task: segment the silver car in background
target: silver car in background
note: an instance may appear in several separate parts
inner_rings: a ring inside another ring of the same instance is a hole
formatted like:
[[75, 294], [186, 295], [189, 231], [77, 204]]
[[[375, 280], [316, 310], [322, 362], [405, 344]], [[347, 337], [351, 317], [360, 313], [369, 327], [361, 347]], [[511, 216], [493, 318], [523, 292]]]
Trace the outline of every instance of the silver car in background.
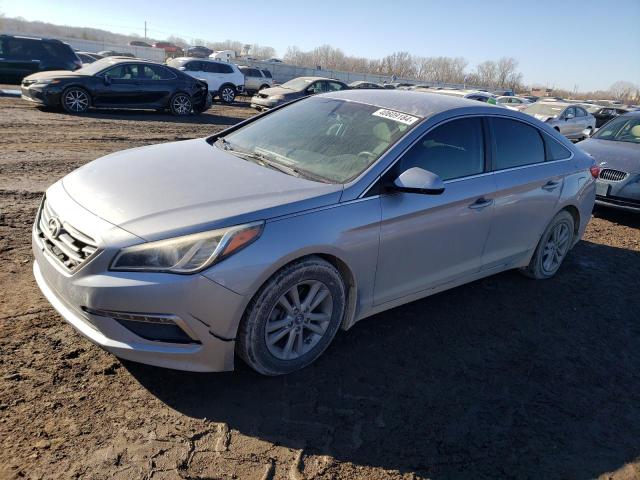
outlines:
[[541, 121], [546, 123], [566, 137], [571, 140], [580, 141], [589, 137], [596, 127], [596, 121], [595, 117], [582, 107], [574, 104], [556, 101], [552, 102], [539, 101], [521, 110], [522, 112], [530, 115]]
[[512, 268], [538, 280], [552, 277], [585, 230], [595, 200], [595, 161], [547, 125], [520, 113], [450, 96], [391, 90], [345, 90], [302, 99], [246, 121], [211, 137], [127, 150], [105, 156], [74, 171], [47, 190], [33, 228], [34, 275], [41, 290], [62, 316], [84, 336], [119, 357], [162, 367], [198, 371], [232, 370], [235, 353], [258, 372], [269, 375], [285, 374], [310, 364], [329, 346], [338, 329], [348, 330], [358, 321], [382, 311]]

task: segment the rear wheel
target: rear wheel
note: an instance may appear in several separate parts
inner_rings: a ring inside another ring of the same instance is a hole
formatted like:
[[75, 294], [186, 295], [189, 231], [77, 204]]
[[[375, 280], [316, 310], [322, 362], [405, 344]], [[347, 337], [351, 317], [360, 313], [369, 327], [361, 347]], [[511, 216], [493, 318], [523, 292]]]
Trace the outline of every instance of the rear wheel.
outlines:
[[234, 102], [236, 95], [236, 90], [234, 86], [227, 84], [222, 86], [219, 92], [219, 96], [221, 101], [226, 104], [230, 104]]
[[574, 239], [574, 231], [575, 225], [573, 217], [569, 212], [563, 210], [554, 217], [543, 234], [528, 266], [519, 270], [525, 275], [531, 278], [540, 279], [545, 279], [550, 278], [556, 274], [573, 243]]
[[191, 98], [188, 94], [184, 93], [177, 93], [171, 98], [170, 103], [170, 107], [172, 115], [181, 116], [185, 116], [191, 114], [193, 107]]
[[61, 102], [63, 108], [66, 112], [76, 114], [84, 113], [89, 109], [91, 102], [88, 92], [82, 88], [78, 87], [70, 87], [63, 91]]
[[334, 338], [344, 315], [346, 301], [344, 284], [340, 274], [333, 265], [317, 257], [311, 257], [288, 265], [274, 275], [260, 290], [247, 308], [238, 332], [237, 353], [247, 364], [260, 373], [267, 375], [278, 375], [288, 373], [305, 367], [318, 358]]

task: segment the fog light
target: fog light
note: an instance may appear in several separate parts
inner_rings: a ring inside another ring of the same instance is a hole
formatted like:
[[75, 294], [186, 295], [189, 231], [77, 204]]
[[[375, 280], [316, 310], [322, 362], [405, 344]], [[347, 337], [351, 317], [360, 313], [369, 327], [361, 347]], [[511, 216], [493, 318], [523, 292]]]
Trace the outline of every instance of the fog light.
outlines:
[[170, 343], [178, 343], [182, 344], [189, 343], [200, 343], [197, 339], [196, 335], [180, 317], [174, 315], [166, 314], [122, 312], [82, 307], [84, 311], [92, 315], [111, 318], [130, 331], [142, 338], [152, 341]]

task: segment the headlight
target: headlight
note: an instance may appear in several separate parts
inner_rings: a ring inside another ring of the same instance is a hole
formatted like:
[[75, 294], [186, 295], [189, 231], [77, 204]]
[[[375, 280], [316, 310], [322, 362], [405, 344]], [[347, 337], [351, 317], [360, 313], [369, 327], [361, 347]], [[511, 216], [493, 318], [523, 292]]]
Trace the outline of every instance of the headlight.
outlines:
[[268, 97], [269, 100], [278, 101], [284, 100], [285, 98], [284, 96], [280, 95], [276, 95]]
[[58, 79], [40, 79], [35, 82], [38, 84], [55, 84], [60, 83], [60, 80]]
[[264, 222], [256, 222], [242, 225], [152, 242], [137, 245], [120, 250], [111, 265], [110, 270], [131, 271], [166, 272], [185, 274], [198, 272], [229, 256], [247, 246], [258, 238], [262, 231]]

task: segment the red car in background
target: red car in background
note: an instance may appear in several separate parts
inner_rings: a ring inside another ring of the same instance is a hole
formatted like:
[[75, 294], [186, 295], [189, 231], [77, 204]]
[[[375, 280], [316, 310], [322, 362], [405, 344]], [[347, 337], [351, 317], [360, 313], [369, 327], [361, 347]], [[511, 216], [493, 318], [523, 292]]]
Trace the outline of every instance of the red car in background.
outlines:
[[179, 56], [183, 55], [183, 49], [178, 46], [170, 42], [156, 42], [151, 46], [154, 48], [159, 48], [164, 50], [167, 55], [172, 57]]

